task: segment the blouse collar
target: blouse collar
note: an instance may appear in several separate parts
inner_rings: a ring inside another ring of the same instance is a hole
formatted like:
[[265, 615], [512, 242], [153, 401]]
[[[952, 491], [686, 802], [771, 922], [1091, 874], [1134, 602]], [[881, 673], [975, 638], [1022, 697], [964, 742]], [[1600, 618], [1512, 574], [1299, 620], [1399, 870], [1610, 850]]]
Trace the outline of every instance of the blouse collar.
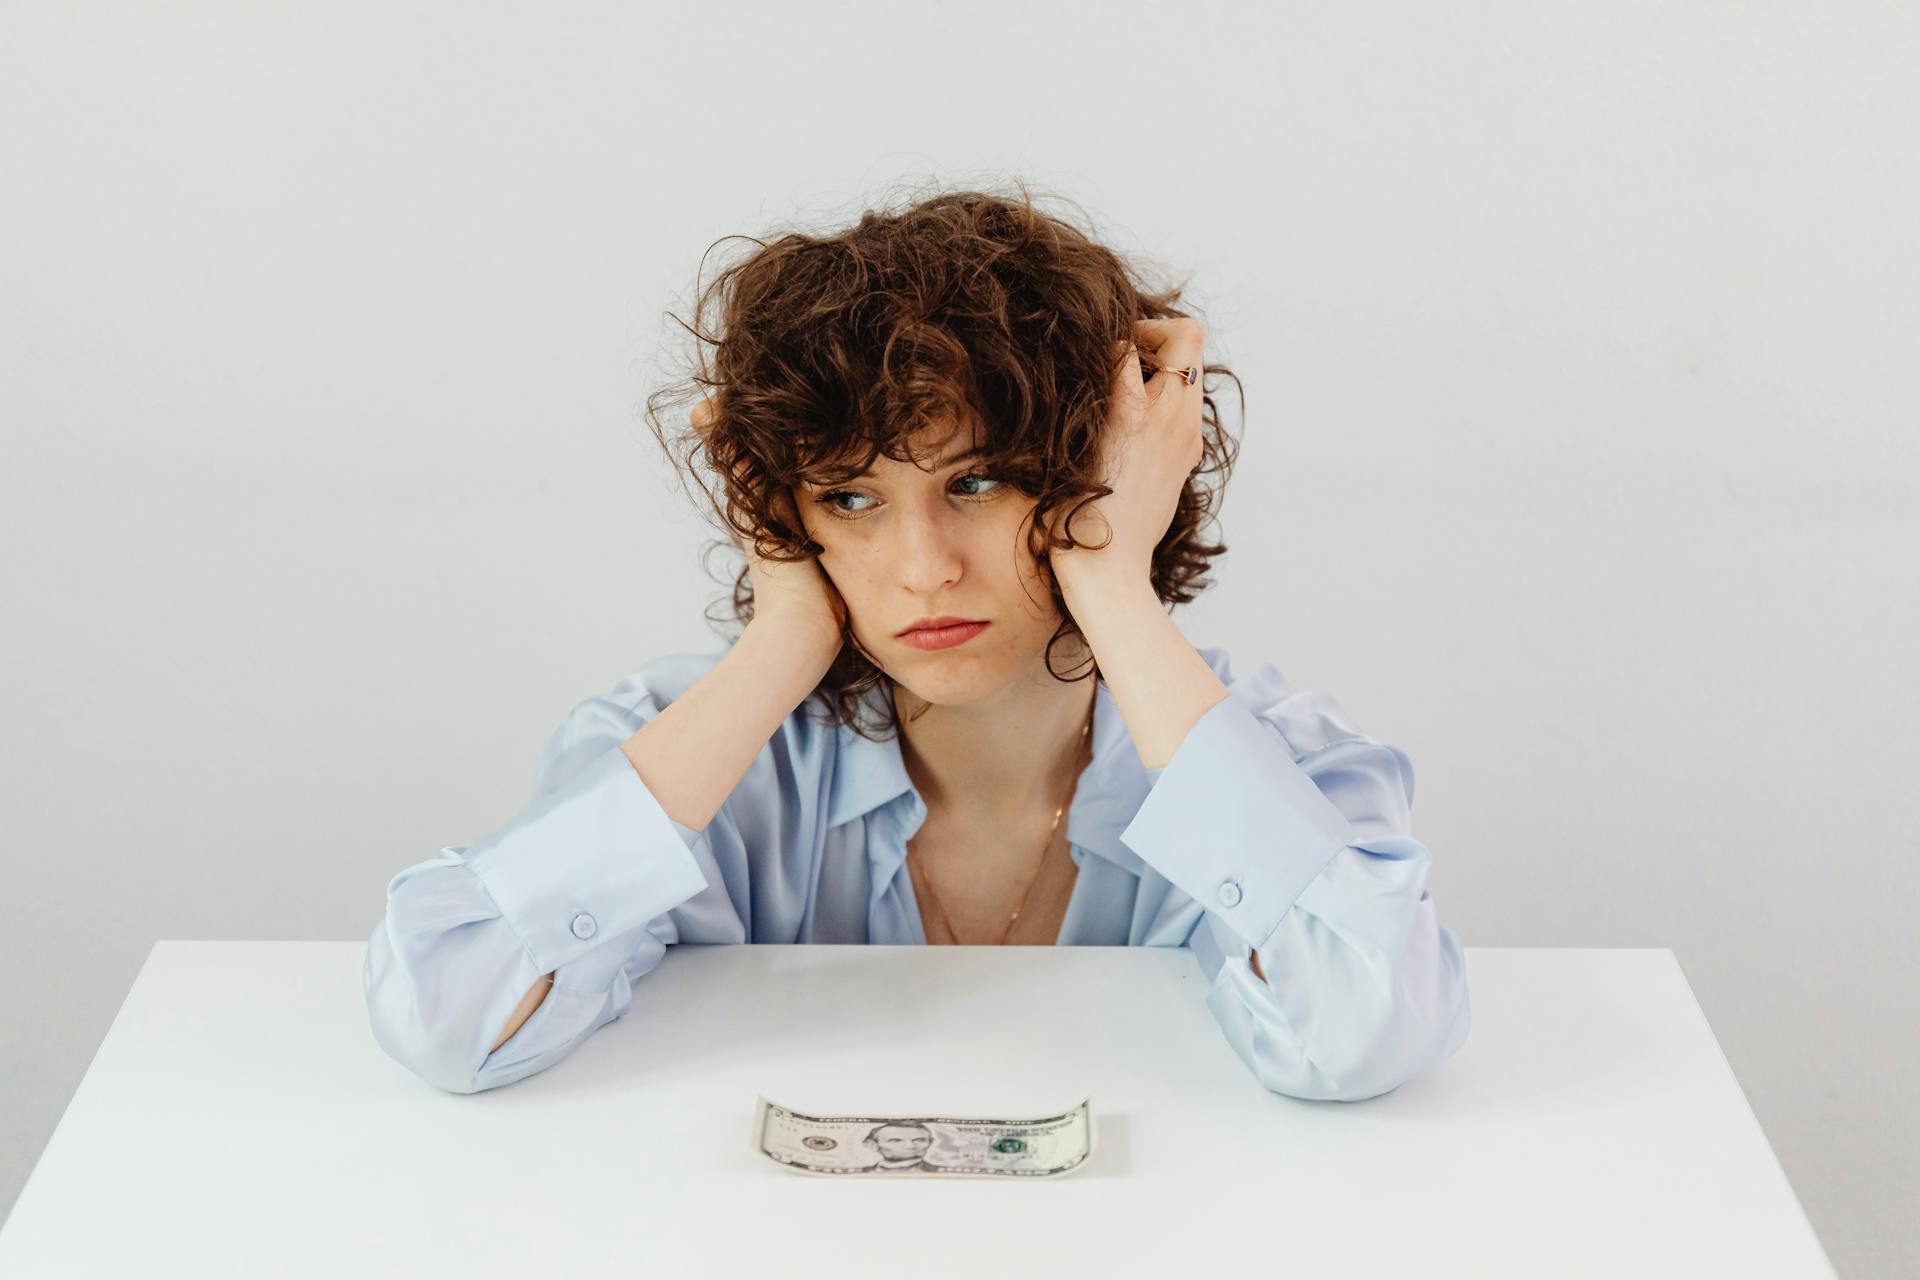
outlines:
[[[1091, 737], [1094, 754], [1079, 776], [1066, 820], [1068, 844], [1101, 856], [1139, 877], [1146, 864], [1120, 840], [1161, 771], [1145, 771], [1108, 685], [1097, 677]], [[925, 805], [906, 770], [897, 735], [877, 742], [838, 724], [827, 811], [830, 828], [885, 809], [900, 831], [898, 847], [881, 848], [892, 842], [867, 841], [876, 893], [889, 883], [905, 853], [904, 844], [925, 818]], [[872, 712], [885, 713], [884, 690], [878, 684], [861, 694]]]

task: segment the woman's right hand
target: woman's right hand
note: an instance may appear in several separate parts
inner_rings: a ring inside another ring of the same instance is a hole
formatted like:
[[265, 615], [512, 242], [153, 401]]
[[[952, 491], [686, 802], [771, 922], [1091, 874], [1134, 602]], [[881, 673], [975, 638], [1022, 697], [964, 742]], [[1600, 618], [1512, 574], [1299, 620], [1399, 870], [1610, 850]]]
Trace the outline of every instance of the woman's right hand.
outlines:
[[[829, 667], [844, 643], [843, 629], [847, 618], [846, 604], [819, 564], [816, 556], [789, 562], [764, 559], [736, 531], [732, 539], [747, 559], [753, 590], [753, 616], [749, 624], [762, 631], [775, 630], [822, 654]], [[785, 523], [804, 534], [805, 528], [790, 492], [777, 497], [776, 506]], [[705, 430], [710, 416], [710, 401], [702, 401], [691, 414], [695, 425]]]
[[[805, 639], [817, 639], [830, 657], [839, 654], [847, 613], [844, 601], [819, 564], [817, 556], [788, 562], [765, 559], [736, 535], [735, 542], [746, 556], [753, 588], [753, 624], [758, 622]], [[776, 501], [788, 523], [804, 531], [790, 494], [784, 494]]]

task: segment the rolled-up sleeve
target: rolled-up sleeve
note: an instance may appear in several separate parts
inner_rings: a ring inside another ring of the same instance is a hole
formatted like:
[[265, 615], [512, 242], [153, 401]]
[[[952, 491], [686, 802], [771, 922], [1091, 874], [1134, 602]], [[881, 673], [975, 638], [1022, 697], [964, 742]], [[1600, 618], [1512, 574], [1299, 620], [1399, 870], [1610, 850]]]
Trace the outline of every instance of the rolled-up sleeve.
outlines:
[[[575, 706], [538, 752], [534, 800], [505, 825], [469, 846], [454, 846], [400, 871], [387, 885], [385, 914], [368, 939], [363, 978], [374, 1038], [384, 1051], [427, 1081], [452, 1092], [469, 1093], [504, 1085], [545, 1069], [631, 1007], [631, 982], [653, 969], [678, 935], [670, 911], [709, 887], [698, 852], [711, 837], [670, 819], [620, 747], [664, 705], [633, 677], [611, 696], [593, 697]], [[554, 985], [528, 1020], [496, 1051], [491, 1046], [528, 990], [549, 972]]]
[[602, 929], [615, 936], [631, 936], [653, 918], [707, 887], [685, 829], [668, 817], [618, 743], [602, 751], [557, 789], [541, 795], [512, 823], [465, 850], [464, 861], [524, 947], [532, 966], [542, 973], [559, 971], [597, 946]]
[[[1203, 909], [1186, 941], [1211, 979], [1206, 1001], [1228, 1042], [1266, 1088], [1294, 1097], [1356, 1101], [1388, 1092], [1458, 1049], [1469, 1031], [1470, 1011], [1461, 941], [1440, 919], [1426, 884], [1432, 853], [1410, 834], [1413, 769], [1404, 751], [1353, 731], [1326, 695], [1291, 688], [1270, 664], [1229, 685], [1230, 696], [1204, 713], [1163, 768], [1146, 771], [1152, 787], [1121, 839]], [[1310, 745], [1296, 756], [1287, 730]], [[1256, 949], [1264, 981], [1250, 963]]]

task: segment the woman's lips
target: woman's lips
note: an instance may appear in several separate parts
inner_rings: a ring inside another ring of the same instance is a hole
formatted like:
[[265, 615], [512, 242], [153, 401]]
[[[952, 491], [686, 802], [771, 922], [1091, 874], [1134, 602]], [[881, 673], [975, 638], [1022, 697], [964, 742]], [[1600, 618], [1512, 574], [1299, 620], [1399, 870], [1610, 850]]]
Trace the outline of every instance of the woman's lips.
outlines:
[[908, 632], [900, 637], [903, 643], [916, 648], [926, 650], [946, 649], [964, 643], [986, 629], [991, 624], [987, 622], [977, 622], [944, 627], [922, 629]]

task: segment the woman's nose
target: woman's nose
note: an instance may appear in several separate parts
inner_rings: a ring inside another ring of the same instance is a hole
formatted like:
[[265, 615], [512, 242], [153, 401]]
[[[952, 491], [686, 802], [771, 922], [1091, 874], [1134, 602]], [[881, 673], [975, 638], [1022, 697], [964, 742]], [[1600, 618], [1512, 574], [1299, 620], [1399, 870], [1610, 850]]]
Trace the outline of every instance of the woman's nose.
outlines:
[[916, 590], [930, 590], [957, 576], [962, 559], [961, 532], [955, 523], [938, 514], [908, 514], [897, 524], [897, 541], [892, 549], [894, 559], [908, 586]]

